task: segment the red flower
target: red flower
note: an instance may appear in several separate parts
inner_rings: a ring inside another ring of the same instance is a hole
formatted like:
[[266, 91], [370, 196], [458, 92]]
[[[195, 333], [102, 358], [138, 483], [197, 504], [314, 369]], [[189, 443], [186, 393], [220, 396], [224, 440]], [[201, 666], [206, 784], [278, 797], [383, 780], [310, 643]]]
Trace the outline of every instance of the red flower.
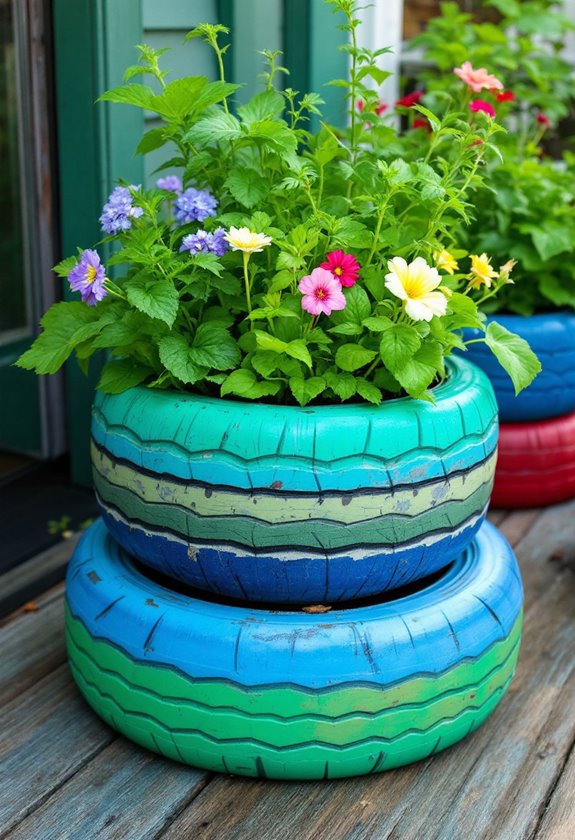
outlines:
[[542, 113], [538, 113], [536, 116], [536, 119], [539, 124], [545, 128], [546, 128], [550, 127], [551, 123], [550, 119], [546, 115]]
[[480, 99], [476, 99], [471, 101], [469, 105], [470, 110], [474, 112], [481, 112], [486, 113], [489, 117], [494, 118], [496, 114], [495, 110], [491, 104], [485, 101]]
[[396, 107], [402, 107], [409, 108], [414, 105], [419, 103], [425, 92], [422, 90], [417, 90], [405, 95], [399, 99], [395, 103]]
[[358, 277], [360, 268], [359, 264], [354, 256], [350, 254], [346, 254], [343, 250], [335, 250], [326, 255], [326, 261], [320, 264], [320, 268], [330, 271], [343, 287], [351, 287], [355, 285]]
[[427, 119], [421, 117], [417, 117], [419, 118], [414, 119], [412, 126], [413, 129], [422, 129], [426, 130], [430, 127]]
[[[378, 105], [374, 107], [373, 106], [369, 108], [369, 111], [378, 115], [379, 116], [387, 110], [389, 106], [385, 102], [380, 101]], [[359, 113], [361, 113], [365, 110], [366, 106], [364, 100], [359, 99], [356, 106]]]
[[508, 91], [497, 94], [497, 102], [512, 102], [516, 100], [516, 97], [514, 93], [510, 91]]

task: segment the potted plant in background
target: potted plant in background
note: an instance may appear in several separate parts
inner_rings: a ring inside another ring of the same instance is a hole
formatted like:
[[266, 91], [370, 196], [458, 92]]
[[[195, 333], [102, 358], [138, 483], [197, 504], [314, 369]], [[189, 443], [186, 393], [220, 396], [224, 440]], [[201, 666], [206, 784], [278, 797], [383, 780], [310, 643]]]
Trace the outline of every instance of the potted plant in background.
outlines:
[[[483, 159], [493, 152], [498, 127], [491, 119], [469, 125], [458, 112], [437, 120], [437, 130], [454, 138], [448, 155], [429, 161], [381, 160], [377, 145], [388, 127], [368, 118], [375, 100], [366, 79], [383, 80], [375, 55], [356, 46], [357, 21], [352, 0], [332, 0], [350, 36], [351, 78], [337, 81], [350, 101], [350, 125], [343, 131], [322, 123], [317, 133], [307, 130], [308, 114], [321, 112], [318, 95], [274, 90], [278, 54], [269, 53], [265, 89], [232, 113], [233, 84], [196, 77], [167, 82], [153, 49], [140, 47], [141, 62], [127, 74], [149, 74], [152, 84], [131, 83], [110, 91], [102, 98], [153, 110], [163, 122], [142, 138], [140, 153], [171, 143], [180, 175], [165, 175], [152, 190], [132, 185], [116, 186], [101, 216], [102, 228], [116, 247], [106, 266], [91, 248], [57, 266], [83, 300], [55, 305], [43, 319], [44, 330], [20, 364], [39, 373], [53, 373], [73, 351], [84, 366], [98, 349], [110, 350], [94, 406], [93, 445], [94, 479], [103, 517], [85, 537], [68, 572], [68, 649], [74, 677], [89, 702], [112, 726], [165, 755], [212, 769], [280, 778], [319, 778], [379, 771], [438, 751], [480, 724], [495, 706], [512, 677], [520, 632], [521, 586], [513, 554], [495, 529], [483, 523], [495, 465], [498, 411], [485, 374], [451, 351], [464, 347], [459, 330], [476, 327], [521, 390], [537, 374], [539, 364], [526, 342], [494, 323], [486, 327], [469, 292], [469, 279], [442, 274], [442, 245], [469, 214]], [[203, 25], [188, 34], [212, 45], [221, 67], [223, 26]]]
[[[510, 380], [490, 354], [484, 353], [480, 344], [468, 344], [469, 358], [485, 370], [493, 383], [503, 421], [494, 502], [502, 506], [541, 505], [572, 497], [575, 492], [575, 448], [572, 442], [575, 429], [575, 277], [572, 258], [575, 247], [575, 173], [573, 155], [566, 150], [558, 161], [548, 157], [553, 125], [569, 115], [574, 89], [571, 67], [560, 52], [574, 24], [547, 0], [523, 4], [494, 1], [484, 4], [501, 12], [501, 23], [477, 23], [454, 3], [441, 4], [442, 14], [431, 21], [427, 31], [411, 43], [423, 49], [424, 59], [433, 66], [420, 72], [417, 86], [426, 90], [423, 102], [440, 113], [451, 97], [503, 123], [509, 131], [499, 142], [503, 159], [491, 158], [484, 174], [482, 190], [476, 197], [473, 224], [454, 236], [455, 246], [484, 257], [484, 279], [479, 292], [480, 309], [497, 322], [525, 338], [537, 353], [543, 368], [533, 387], [516, 398]], [[513, 282], [498, 291], [492, 284], [496, 266], [513, 258]], [[425, 132], [411, 130], [409, 142], [418, 155], [427, 141]]]

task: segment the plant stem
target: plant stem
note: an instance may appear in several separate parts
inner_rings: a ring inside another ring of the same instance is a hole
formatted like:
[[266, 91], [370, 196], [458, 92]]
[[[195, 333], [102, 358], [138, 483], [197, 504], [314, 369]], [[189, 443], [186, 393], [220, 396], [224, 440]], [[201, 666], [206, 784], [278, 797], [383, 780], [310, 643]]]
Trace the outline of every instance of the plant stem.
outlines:
[[[244, 278], [246, 297], [248, 312], [248, 316], [250, 315], [252, 310], [251, 303], [251, 294], [249, 274], [248, 266], [250, 257], [250, 253], [243, 251], [243, 260]], [[253, 322], [250, 318], [250, 330], [254, 329], [253, 328]]]

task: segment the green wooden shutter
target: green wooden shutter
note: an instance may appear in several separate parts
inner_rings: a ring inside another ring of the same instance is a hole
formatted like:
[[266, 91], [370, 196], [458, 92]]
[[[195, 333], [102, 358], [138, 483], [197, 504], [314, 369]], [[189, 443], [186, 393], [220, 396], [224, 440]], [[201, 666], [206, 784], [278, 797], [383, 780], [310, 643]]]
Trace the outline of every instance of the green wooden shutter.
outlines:
[[[98, 220], [102, 207], [117, 178], [121, 177], [134, 183], [141, 183], [143, 178], [142, 160], [133, 154], [142, 130], [142, 116], [137, 109], [105, 103], [95, 104], [97, 98], [107, 88], [121, 83], [124, 70], [135, 58], [134, 45], [141, 42], [142, 28], [140, 3], [133, 0], [53, 0], [55, 56], [57, 133], [59, 165], [61, 255], [73, 254], [77, 246], [90, 248], [101, 236]], [[90, 484], [89, 447], [90, 410], [97, 370], [87, 380], [73, 361], [67, 367], [67, 410], [73, 481]]]

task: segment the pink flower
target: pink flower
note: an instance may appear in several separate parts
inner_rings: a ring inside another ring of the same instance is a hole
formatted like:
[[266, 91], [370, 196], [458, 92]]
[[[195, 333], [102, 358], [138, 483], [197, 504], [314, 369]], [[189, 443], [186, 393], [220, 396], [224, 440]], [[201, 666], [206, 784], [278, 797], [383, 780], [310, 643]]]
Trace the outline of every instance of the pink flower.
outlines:
[[495, 90], [503, 90], [503, 83], [490, 73], [484, 68], [474, 69], [469, 61], [465, 61], [460, 68], [455, 68], [454, 73], [460, 77], [474, 92], [479, 93], [482, 89]]
[[473, 112], [482, 112], [486, 113], [489, 117], [494, 118], [496, 114], [495, 110], [491, 104], [481, 99], [477, 99], [470, 102], [469, 107]]
[[388, 104], [382, 101], [381, 100], [377, 106], [376, 105], [375, 111], [376, 115], [381, 116], [384, 112], [388, 110]]
[[516, 100], [516, 97], [514, 93], [510, 91], [508, 91], [497, 94], [496, 98], [498, 102], [512, 102]]
[[395, 105], [407, 108], [419, 103], [424, 94], [424, 90], [417, 90], [405, 95], [396, 101]]
[[343, 250], [335, 250], [326, 255], [326, 260], [320, 264], [321, 268], [331, 272], [343, 287], [352, 287], [356, 283], [359, 273], [360, 268], [359, 264], [354, 256], [350, 254], [346, 254]]
[[551, 123], [550, 119], [546, 115], [542, 113], [538, 113], [536, 116], [536, 119], [539, 124], [545, 128], [546, 128], [550, 127]]
[[299, 291], [304, 295], [301, 302], [302, 308], [313, 316], [323, 313], [329, 316], [333, 310], [341, 310], [345, 308], [346, 300], [342, 292], [340, 283], [331, 272], [320, 267], [313, 270], [311, 274], [303, 277], [298, 286]]
[[429, 122], [425, 118], [419, 117], [414, 119], [412, 127], [414, 129], [424, 129], [426, 130], [430, 128]]

